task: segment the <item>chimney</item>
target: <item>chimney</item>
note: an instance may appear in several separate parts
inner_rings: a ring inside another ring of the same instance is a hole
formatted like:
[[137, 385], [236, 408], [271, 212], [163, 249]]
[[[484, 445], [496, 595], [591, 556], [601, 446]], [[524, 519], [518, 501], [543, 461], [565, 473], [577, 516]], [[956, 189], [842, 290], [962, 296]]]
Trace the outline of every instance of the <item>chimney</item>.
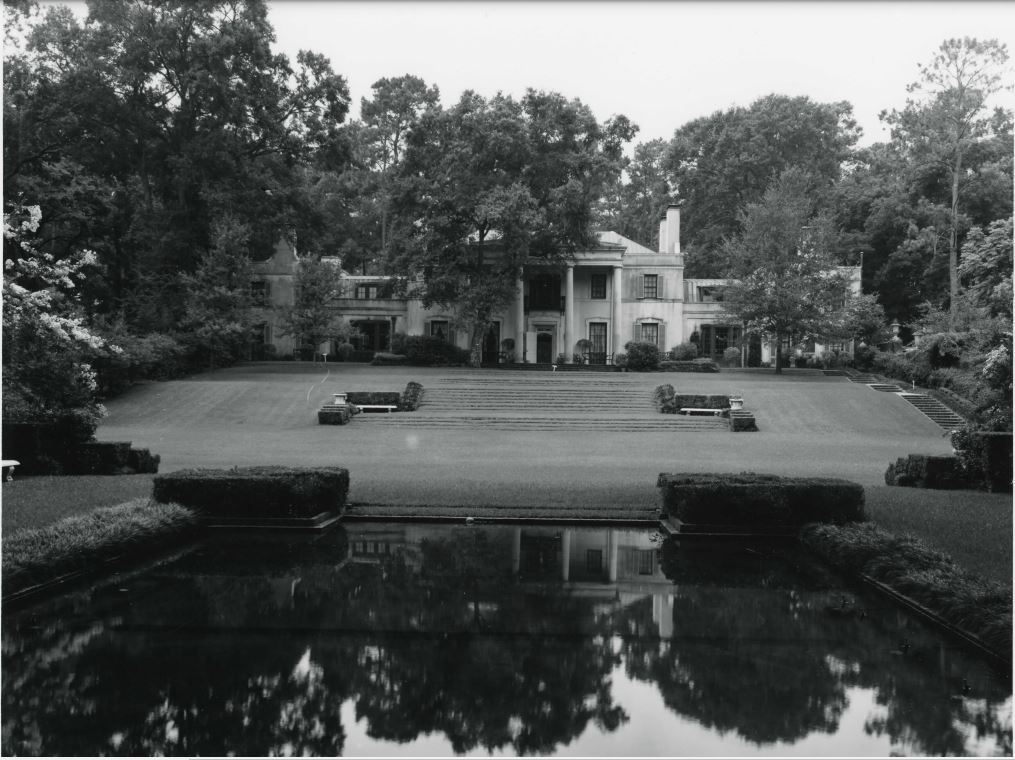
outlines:
[[665, 215], [660, 219], [659, 226], [658, 249], [658, 253], [666, 253], [667, 235], [667, 219]]
[[666, 247], [661, 246], [661, 252], [680, 254], [680, 204], [674, 203], [668, 206], [663, 224], [665, 225], [665, 235], [661, 235], [661, 242]]

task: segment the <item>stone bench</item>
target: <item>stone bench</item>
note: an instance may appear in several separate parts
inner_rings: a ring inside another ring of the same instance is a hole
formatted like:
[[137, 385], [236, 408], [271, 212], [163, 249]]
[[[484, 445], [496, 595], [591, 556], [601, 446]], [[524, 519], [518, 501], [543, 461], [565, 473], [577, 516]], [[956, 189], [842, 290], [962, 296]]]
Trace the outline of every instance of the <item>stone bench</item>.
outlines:
[[701, 415], [720, 416], [727, 410], [715, 408], [706, 408], [682, 407], [677, 409], [677, 414], [696, 415], [694, 414]]
[[360, 412], [385, 413], [390, 413], [398, 410], [398, 405], [376, 404], [353, 404]]

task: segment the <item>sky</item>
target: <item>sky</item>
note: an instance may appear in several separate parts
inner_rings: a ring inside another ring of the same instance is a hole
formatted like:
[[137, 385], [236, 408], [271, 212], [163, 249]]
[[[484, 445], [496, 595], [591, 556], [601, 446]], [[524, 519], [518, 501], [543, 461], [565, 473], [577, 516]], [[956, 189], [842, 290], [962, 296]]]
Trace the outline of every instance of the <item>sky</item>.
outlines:
[[269, 17], [278, 35], [276, 48], [294, 58], [300, 48], [322, 53], [348, 82], [353, 103], [351, 117], [357, 117], [360, 99], [371, 95], [371, 85], [380, 78], [413, 74], [440, 88], [443, 105], [451, 105], [466, 88], [490, 97], [500, 91], [521, 97], [527, 88], [559, 92], [588, 104], [599, 120], [623, 113], [641, 128], [634, 142], [671, 138], [675, 129], [693, 119], [735, 106], [746, 106], [765, 94], [805, 95], [818, 102], [849, 101], [864, 133], [861, 145], [889, 138], [878, 118], [880, 111], [904, 106], [907, 84], [919, 78], [918, 64], [929, 62], [942, 42], [949, 37], [999, 38], [1015, 53], [1015, 2], [763, 2], [656, 2], [524, 2], [520, 1], [380, 2], [269, 0]]

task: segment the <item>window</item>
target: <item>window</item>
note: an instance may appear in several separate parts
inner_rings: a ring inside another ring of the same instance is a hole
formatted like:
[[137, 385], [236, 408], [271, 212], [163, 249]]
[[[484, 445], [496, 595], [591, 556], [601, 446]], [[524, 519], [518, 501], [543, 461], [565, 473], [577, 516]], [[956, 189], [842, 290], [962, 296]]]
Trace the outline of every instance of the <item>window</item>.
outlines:
[[598, 573], [602, 571], [602, 550], [598, 549], [588, 549], [586, 552], [586, 571], [589, 573]]
[[592, 274], [591, 277], [590, 294], [590, 298], [595, 299], [606, 299], [606, 274]]
[[638, 573], [641, 575], [650, 575], [654, 573], [655, 559], [655, 550], [649, 549], [647, 550], [638, 550]]
[[641, 326], [641, 340], [644, 342], [651, 343], [657, 346], [659, 335], [659, 325], [654, 323], [643, 323]]
[[378, 297], [379, 289], [377, 285], [359, 285], [356, 289], [356, 298], [365, 299], [374, 299]]
[[430, 334], [432, 337], [436, 337], [447, 342], [449, 333], [449, 323], [445, 320], [434, 320], [430, 322]]
[[270, 291], [269, 284], [265, 281], [252, 281], [250, 284], [250, 295], [252, 300], [255, 305], [262, 305], [267, 304]]
[[643, 298], [658, 298], [658, 275], [652, 274], [643, 275]]

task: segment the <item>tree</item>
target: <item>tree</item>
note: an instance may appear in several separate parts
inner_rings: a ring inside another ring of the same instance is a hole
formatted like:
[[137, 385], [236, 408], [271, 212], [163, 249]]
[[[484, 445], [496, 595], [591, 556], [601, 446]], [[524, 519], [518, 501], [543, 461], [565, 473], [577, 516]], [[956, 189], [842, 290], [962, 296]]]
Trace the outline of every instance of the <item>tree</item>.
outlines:
[[990, 98], [1003, 88], [1008, 58], [1007, 46], [995, 40], [981, 41], [971, 38], [945, 40], [929, 65], [920, 65], [920, 79], [907, 88], [912, 95], [903, 110], [882, 113], [882, 119], [891, 125], [893, 138], [904, 143], [918, 165], [942, 167], [946, 170], [950, 189], [950, 227], [948, 260], [950, 307], [953, 318], [957, 315], [960, 284], [958, 268], [960, 226], [960, 204], [967, 159], [976, 144], [994, 133], [999, 123], [1006, 120], [1003, 112], [989, 111]]
[[962, 255], [959, 267], [959, 274], [965, 285], [966, 292], [976, 305], [985, 308], [990, 316], [1004, 318], [1010, 323], [1012, 317], [1013, 225], [1012, 218], [994, 221], [985, 232], [977, 226], [970, 231], [962, 248]]
[[723, 245], [728, 267], [727, 276], [734, 280], [724, 291], [725, 308], [737, 322], [746, 326], [748, 332], [761, 333], [774, 337], [776, 345], [776, 373], [782, 373], [781, 343], [783, 338], [816, 337], [834, 328], [836, 308], [846, 289], [845, 280], [835, 272], [835, 263], [830, 254], [836, 235], [829, 213], [818, 205], [815, 179], [795, 169], [789, 169], [766, 192], [760, 202], [749, 204], [741, 219], [743, 232]]
[[654, 245], [657, 237], [659, 220], [665, 213], [667, 206], [675, 200], [676, 196], [668, 181], [664, 164], [669, 144], [661, 138], [636, 145], [633, 158], [625, 167], [623, 178], [618, 179], [599, 206], [599, 227], [613, 230], [627, 237], [650, 247]]
[[342, 295], [341, 269], [333, 263], [312, 256], [299, 260], [294, 285], [296, 295], [294, 305], [279, 307], [280, 334], [291, 336], [304, 346], [310, 346], [316, 353], [320, 344], [333, 338], [348, 340], [357, 333], [336, 312], [334, 301]]
[[852, 107], [848, 102], [816, 103], [807, 98], [772, 94], [759, 99], [746, 108], [737, 107], [693, 120], [677, 129], [670, 144], [666, 162], [674, 187], [684, 203], [682, 234], [686, 250], [688, 276], [717, 276], [722, 268], [721, 253], [724, 239], [742, 232], [742, 213], [748, 204], [759, 202], [769, 186], [788, 168], [796, 167], [830, 184], [840, 177], [843, 162], [849, 158], [860, 133], [852, 114]]
[[593, 242], [593, 203], [622, 167], [622, 143], [633, 136], [634, 128], [623, 116], [599, 125], [586, 105], [554, 93], [528, 92], [521, 102], [500, 94], [489, 100], [469, 91], [451, 109], [425, 112], [410, 137], [400, 184], [400, 212], [415, 220], [409, 239], [391, 251], [395, 269], [419, 275], [413, 286], [426, 307], [437, 304], [456, 309], [460, 325], [471, 332], [472, 363], [479, 364], [483, 340], [494, 312], [506, 308], [517, 297], [517, 281], [526, 266], [558, 267], [580, 248]]
[[250, 293], [250, 261], [247, 253], [250, 242], [250, 228], [231, 217], [223, 217], [214, 223], [214, 239], [212, 247], [202, 258], [195, 272], [181, 276], [188, 296], [181, 325], [192, 345], [207, 356], [207, 366], [212, 369], [218, 364], [230, 364], [241, 356], [250, 339], [250, 332], [255, 322], [252, 299]]
[[9, 204], [4, 213], [3, 338], [3, 415], [5, 420], [25, 420], [54, 419], [71, 410], [80, 410], [93, 430], [104, 411], [98, 401], [96, 379], [91, 362], [106, 352], [118, 352], [118, 348], [109, 344], [87, 326], [77, 296], [78, 287], [85, 278], [85, 272], [96, 263], [91, 251], [79, 251], [61, 262], [35, 249], [33, 240], [42, 220], [40, 207]]
[[[106, 271], [112, 307], [128, 311], [137, 303], [156, 305], [127, 315], [134, 326], [172, 330], [183, 316], [184, 289], [178, 273], [194, 272], [202, 255], [211, 248], [215, 219], [230, 213], [252, 229], [251, 245], [267, 247], [294, 214], [293, 173], [298, 164], [332, 148], [349, 103], [347, 86], [322, 56], [301, 50], [294, 63], [270, 50], [274, 37], [264, 1], [159, 2], [116, 0], [91, 0], [87, 19], [82, 25], [67, 8], [50, 8], [28, 34], [25, 52], [7, 58], [16, 64], [5, 78], [5, 195], [32, 192], [44, 206], [45, 235], [55, 240], [77, 236], [64, 245], [92, 245]], [[68, 178], [79, 178], [88, 203], [60, 191]], [[73, 225], [65, 225], [60, 215], [69, 215]]]

